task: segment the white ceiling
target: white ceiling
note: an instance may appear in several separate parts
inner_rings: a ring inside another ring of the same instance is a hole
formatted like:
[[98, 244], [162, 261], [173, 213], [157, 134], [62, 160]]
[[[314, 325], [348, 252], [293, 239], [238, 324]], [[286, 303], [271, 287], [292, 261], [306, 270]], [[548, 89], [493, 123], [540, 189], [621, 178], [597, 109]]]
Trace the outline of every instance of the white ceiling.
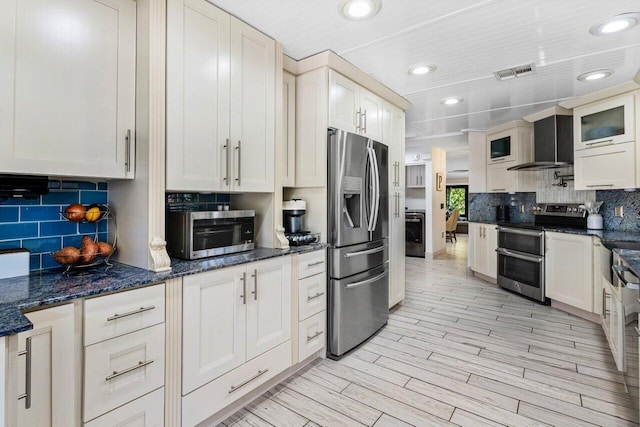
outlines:
[[[337, 14], [338, 0], [209, 0], [215, 4], [283, 43], [286, 55], [300, 59], [328, 49], [334, 51], [412, 102], [406, 121], [408, 145], [428, 144], [435, 137], [466, 129], [483, 129], [502, 124], [556, 104], [560, 101], [631, 80], [640, 67], [640, 24], [629, 31], [602, 37], [589, 34], [590, 27], [616, 14], [640, 11], [640, 1], [631, 0], [382, 0], [382, 9], [375, 17], [364, 21], [349, 21]], [[532, 62], [536, 65], [537, 75], [499, 82], [493, 77], [493, 71]], [[614, 75], [601, 81], [579, 82], [575, 79], [580, 73], [601, 68], [614, 69]], [[422, 76], [410, 76], [406, 71], [418, 62], [437, 65], [437, 72]], [[446, 96], [464, 97], [464, 102], [456, 106], [444, 106], [439, 101]], [[445, 149], [460, 150], [459, 137], [442, 139]], [[447, 146], [448, 139], [454, 142], [452, 147]]]

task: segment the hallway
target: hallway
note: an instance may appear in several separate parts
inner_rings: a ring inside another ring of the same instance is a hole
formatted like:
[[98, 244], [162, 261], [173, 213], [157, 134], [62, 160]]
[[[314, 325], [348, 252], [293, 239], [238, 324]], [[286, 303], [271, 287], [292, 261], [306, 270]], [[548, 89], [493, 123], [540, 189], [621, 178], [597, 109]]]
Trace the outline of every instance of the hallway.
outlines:
[[[339, 361], [319, 360], [225, 421], [225, 426], [406, 426], [449, 425], [472, 426], [533, 426], [544, 425], [567, 426], [634, 426], [638, 418], [638, 372], [634, 369], [627, 378], [629, 393], [625, 393], [624, 378], [617, 372], [601, 327], [548, 306], [540, 305], [467, 275], [467, 237], [461, 235], [456, 243], [447, 243], [447, 253], [434, 261], [407, 257], [407, 287], [405, 304], [392, 312], [387, 326], [361, 347]], [[628, 339], [630, 365], [638, 369], [637, 338], [634, 332]]]

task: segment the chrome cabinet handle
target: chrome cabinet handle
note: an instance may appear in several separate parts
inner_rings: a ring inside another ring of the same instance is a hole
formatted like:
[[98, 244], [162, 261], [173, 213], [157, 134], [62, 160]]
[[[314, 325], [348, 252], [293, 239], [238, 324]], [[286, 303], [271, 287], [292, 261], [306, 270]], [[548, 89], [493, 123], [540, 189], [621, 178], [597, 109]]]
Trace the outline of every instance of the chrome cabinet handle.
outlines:
[[585, 186], [589, 188], [604, 187], [612, 187], [615, 185], [613, 184], [596, 184], [592, 185], [587, 185]]
[[506, 189], [504, 188], [497, 188], [495, 189], [490, 190], [492, 191], [506, 191]]
[[155, 309], [157, 307], [153, 306], [150, 306], [146, 307], [140, 307], [139, 309], [133, 310], [132, 311], [121, 314], [117, 314], [117, 313], [112, 316], [107, 318], [106, 320], [109, 321], [113, 321], [122, 318], [138, 314]]
[[25, 409], [31, 409], [31, 387], [32, 383], [31, 379], [32, 375], [32, 338], [28, 337], [26, 340], [26, 349], [18, 353], [18, 356], [26, 356], [25, 367], [25, 393], [18, 396], [18, 400], [25, 399]]
[[250, 276], [253, 278], [254, 278], [254, 291], [252, 291], [252, 293], [254, 296], [254, 300], [257, 300], [258, 292], [258, 284], [257, 280], [258, 278], [257, 269], [254, 269], [254, 273]]
[[324, 292], [319, 292], [312, 296], [309, 296], [307, 297], [307, 301], [311, 301], [318, 298], [323, 295], [324, 295]]
[[244, 304], [246, 305], [246, 272], [243, 272], [243, 275], [241, 279], [243, 286], [243, 292], [240, 298], [242, 298]]
[[130, 172], [131, 170], [131, 161], [130, 163], [131, 157], [131, 131], [132, 130], [128, 129], [125, 138], [125, 166], [126, 172]]
[[244, 381], [238, 385], [236, 386], [231, 386], [228, 392], [230, 394], [234, 392], [248, 384], [263, 375], [269, 371], [269, 369], [265, 369], [263, 370], [259, 370], [256, 375]]
[[355, 113], [356, 117], [356, 133], [360, 133], [359, 132], [361, 128], [360, 124], [361, 120], [360, 115], [361, 115], [360, 110], [359, 108]]
[[225, 154], [225, 175], [223, 179], [225, 181], [225, 185], [228, 186], [230, 185], [230, 167], [229, 160], [230, 156], [229, 143], [229, 138], [227, 138], [223, 147]]
[[139, 361], [137, 365], [132, 366], [121, 371], [113, 371], [113, 373], [105, 378], [105, 381], [109, 381], [113, 379], [141, 368], [149, 365], [153, 363], [155, 361], [152, 359], [150, 359], [146, 361]]
[[238, 169], [237, 178], [235, 179], [237, 182], [238, 186], [241, 186], [241, 156], [242, 158], [241, 151], [241, 142], [242, 141], [238, 140], [238, 144], [235, 149], [238, 151]]
[[367, 111], [365, 108], [364, 112], [363, 116], [362, 114], [363, 119], [364, 127], [363, 125], [364, 131], [364, 133], [367, 133]]
[[324, 264], [324, 260], [320, 260], [322, 261], [312, 262], [314, 263], [309, 263], [307, 264], [307, 268], [313, 267], [319, 265]]
[[307, 336], [307, 342], [308, 342], [316, 338], [324, 332], [321, 331], [317, 331], [316, 333], [311, 336]]
[[604, 144], [609, 145], [613, 143], [613, 140], [611, 139], [607, 140], [606, 140], [595, 142], [585, 143], [586, 146], [591, 146], [595, 145]]

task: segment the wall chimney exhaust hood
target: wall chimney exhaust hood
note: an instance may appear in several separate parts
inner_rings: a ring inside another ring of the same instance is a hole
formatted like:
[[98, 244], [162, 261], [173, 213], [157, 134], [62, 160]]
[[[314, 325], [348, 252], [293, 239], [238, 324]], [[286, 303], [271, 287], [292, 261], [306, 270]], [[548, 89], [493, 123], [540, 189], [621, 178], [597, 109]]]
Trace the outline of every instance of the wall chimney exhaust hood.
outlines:
[[10, 175], [0, 174], [0, 202], [12, 198], [16, 198], [35, 199], [42, 195], [45, 195], [49, 193], [48, 182], [48, 177], [44, 176]]
[[570, 111], [559, 107], [553, 107], [553, 108], [524, 118], [525, 120], [534, 122], [534, 162], [517, 165], [507, 169], [512, 171], [523, 170], [533, 171], [566, 167], [573, 164], [573, 117]]

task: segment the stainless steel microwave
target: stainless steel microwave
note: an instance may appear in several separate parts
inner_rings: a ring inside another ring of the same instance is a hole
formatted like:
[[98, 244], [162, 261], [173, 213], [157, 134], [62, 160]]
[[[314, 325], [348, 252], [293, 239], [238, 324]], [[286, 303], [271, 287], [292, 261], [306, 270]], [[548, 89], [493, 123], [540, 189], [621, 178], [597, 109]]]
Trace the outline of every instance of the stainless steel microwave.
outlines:
[[166, 219], [166, 228], [167, 250], [171, 256], [184, 259], [196, 259], [250, 250], [254, 248], [255, 210], [237, 210], [235, 211], [184, 211], [168, 212]]

